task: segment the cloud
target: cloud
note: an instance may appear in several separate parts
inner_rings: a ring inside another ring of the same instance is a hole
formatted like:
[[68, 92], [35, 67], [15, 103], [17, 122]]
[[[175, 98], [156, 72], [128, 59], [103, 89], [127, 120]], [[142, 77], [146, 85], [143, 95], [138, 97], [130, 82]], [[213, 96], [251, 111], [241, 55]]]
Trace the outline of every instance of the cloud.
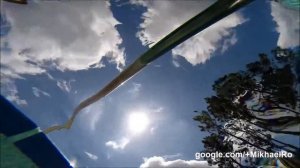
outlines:
[[41, 94], [45, 96], [50, 97], [50, 94], [37, 88], [38, 87], [32, 87], [33, 94], [37, 97], [40, 97]]
[[62, 80], [57, 80], [57, 85], [60, 89], [69, 93], [70, 92], [72, 87], [71, 86], [71, 82], [75, 82], [75, 80], [68, 80], [70, 81]]
[[47, 77], [51, 80], [55, 80], [55, 79], [50, 73], [46, 73]]
[[156, 113], [160, 113], [165, 109], [162, 107], [158, 107], [152, 110], [154, 111], [152, 112]]
[[93, 132], [96, 128], [96, 125], [98, 122], [100, 118], [101, 113], [102, 115], [102, 109], [101, 112], [97, 111], [94, 111], [93, 115], [91, 111], [89, 117], [90, 118], [89, 122], [88, 122], [90, 126], [90, 128]]
[[7, 99], [12, 102], [15, 102], [17, 105], [24, 106], [28, 104], [27, 101], [19, 97], [18, 92], [17, 86], [16, 85], [14, 81], [8, 78], [1, 78], [0, 82], [1, 86], [1, 94], [5, 96], [6, 98]]
[[138, 83], [133, 83], [133, 84], [132, 88], [127, 91], [134, 96], [138, 96], [139, 93], [141, 89], [142, 85]]
[[163, 158], [167, 160], [168, 159], [172, 159], [177, 158], [182, 156], [182, 154], [180, 153], [175, 153], [177, 154], [167, 155], [162, 156]]
[[75, 159], [71, 159], [69, 162], [71, 166], [75, 168], [76, 166], [77, 168], [77, 160]]
[[[46, 73], [47, 76], [50, 80], [55, 81], [56, 81], [56, 84], [61, 90], [69, 93], [70, 92], [72, 88], [71, 83], [76, 81], [77, 80], [73, 79], [66, 81], [68, 80], [57, 79], [53, 77], [50, 73]], [[73, 92], [76, 93], [76, 92], [77, 91]]]
[[176, 167], [193, 168], [203, 168], [212, 167], [208, 165], [206, 161], [189, 160], [189, 161], [177, 159], [177, 160], [170, 161], [166, 161], [163, 157], [157, 156], [152, 156], [154, 157], [146, 158], [144, 160], [144, 164], [143, 162], [140, 166], [140, 168], [172, 168]]
[[19, 97], [18, 94], [18, 90], [16, 89], [11, 89], [13, 90], [9, 90], [9, 94], [6, 95], [6, 98], [10, 101], [14, 102], [19, 105], [22, 106], [26, 105], [28, 104], [26, 100]]
[[97, 124], [101, 118], [102, 112], [103, 114], [103, 109], [105, 108], [105, 104], [102, 102], [98, 102], [95, 106], [91, 106], [86, 108], [82, 115], [79, 119], [81, 124], [84, 128], [88, 128], [90, 132], [91, 131], [95, 131], [96, 129]]
[[173, 59], [172, 62], [173, 65], [177, 68], [181, 67], [180, 66], [179, 62], [177, 60]]
[[151, 127], [150, 129], [150, 133], [153, 134], [154, 134], [157, 128], [158, 127]]
[[82, 70], [90, 68], [99, 68], [104, 66], [102, 61], [105, 56], [110, 63], [114, 63], [120, 71], [125, 64], [124, 49], [119, 47], [122, 41], [116, 27], [119, 23], [113, 16], [111, 11], [109, 2], [105, 1], [57, 1], [53, 2], [48, 1], [36, 2], [31, 1], [28, 5], [17, 5], [5, 2], [1, 3], [1, 15], [5, 15], [8, 21], [11, 25], [11, 29], [5, 36], [1, 37], [1, 47], [7, 45], [11, 51], [1, 50], [1, 69], [2, 75], [8, 76], [12, 78], [16, 78], [26, 74], [32, 75], [44, 73], [49, 69], [69, 70], [73, 71]]
[[116, 150], [120, 149], [124, 149], [126, 146], [130, 141], [128, 138], [124, 137], [120, 140], [118, 141], [109, 141], [105, 143], [105, 145], [112, 148]]
[[221, 49], [221, 53], [223, 53], [231, 46], [235, 44], [238, 40], [236, 36], [236, 34], [234, 34], [229, 38], [225, 39]]
[[[143, 21], [140, 25], [140, 29], [137, 35], [143, 45], [147, 45], [151, 46], [172, 31], [191, 18], [211, 5], [214, 1], [209, 0], [195, 1], [133, 1], [130, 2], [136, 5], [141, 5], [147, 8], [146, 12], [142, 16]], [[187, 40], [172, 50], [172, 56], [183, 56], [187, 61], [193, 65], [203, 63], [211, 57], [216, 50], [221, 49], [223, 52], [236, 43], [237, 39], [235, 35], [234, 28], [245, 22], [244, 17], [239, 13], [236, 12], [223, 19], [201, 32]], [[178, 67], [179, 66], [178, 62], [173, 62], [174, 66]], [[221, 47], [226, 44], [226, 47]]]
[[95, 155], [85, 151], [84, 153], [91, 159], [93, 160], [97, 160], [98, 158], [99, 157]]
[[299, 28], [300, 20], [299, 12], [298, 10], [294, 10], [287, 8], [280, 4], [276, 2], [271, 1], [270, 6], [271, 4], [271, 15], [273, 16], [273, 20], [277, 23], [277, 27], [276, 29], [279, 34], [279, 38], [277, 44], [277, 45], [286, 48], [299, 46], [300, 42], [299, 38], [300, 36], [300, 26]]

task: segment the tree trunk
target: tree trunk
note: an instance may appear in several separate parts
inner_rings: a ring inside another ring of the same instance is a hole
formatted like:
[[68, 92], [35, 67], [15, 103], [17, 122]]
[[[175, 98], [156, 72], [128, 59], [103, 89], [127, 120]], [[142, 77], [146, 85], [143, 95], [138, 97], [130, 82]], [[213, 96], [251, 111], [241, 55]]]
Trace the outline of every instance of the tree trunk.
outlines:
[[[269, 141], [268, 140], [258, 136], [250, 132], [244, 131], [240, 129], [238, 130], [247, 134], [249, 134], [253, 137], [265, 142], [270, 143], [272, 143], [269, 145], [273, 145], [277, 148], [282, 149], [288, 152], [292, 153], [296, 155], [299, 155], [298, 150], [300, 149], [295, 147], [294, 149], [297, 151], [294, 151], [287, 149], [282, 146], [280, 146]], [[272, 137], [271, 139], [273, 139]]]
[[250, 142], [242, 138], [236, 136], [224, 130], [225, 133], [242, 141], [252, 146], [257, 148], [258, 149], [268, 152], [272, 152], [274, 151], [267, 150]]
[[[268, 124], [269, 125], [275, 122], [278, 122], [273, 125], [283, 124], [281, 123], [285, 120], [288, 121], [295, 120], [299, 121], [300, 124], [300, 117], [296, 116], [285, 116], [272, 119], [268, 119], [260, 118], [254, 115], [251, 115], [251, 117], [262, 122], [264, 122]], [[274, 122], [269, 122], [272, 121]]]
[[294, 113], [298, 115], [300, 115], [300, 112], [295, 111], [291, 109], [287, 108], [286, 108], [278, 105], [274, 108], [271, 109], [276, 109], [277, 108], [286, 110]]
[[250, 123], [251, 123], [251, 124], [256, 126], [267, 130], [271, 132], [285, 134], [295, 135], [300, 136], [300, 132], [287, 131], [273, 130], [265, 126], [251, 122], [252, 121], [246, 121]]

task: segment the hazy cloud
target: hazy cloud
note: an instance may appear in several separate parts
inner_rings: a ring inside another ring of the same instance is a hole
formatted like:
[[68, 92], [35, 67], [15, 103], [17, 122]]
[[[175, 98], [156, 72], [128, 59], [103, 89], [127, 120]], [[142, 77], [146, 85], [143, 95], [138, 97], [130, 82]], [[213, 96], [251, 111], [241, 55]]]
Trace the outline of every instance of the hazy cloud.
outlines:
[[57, 85], [60, 89], [64, 91], [69, 92], [71, 91], [71, 82], [75, 82], [75, 80], [68, 80], [70, 81], [62, 80], [57, 80]]
[[97, 160], [98, 158], [98, 156], [91, 153], [85, 151], [84, 153], [91, 159], [93, 160]]
[[[141, 5], [147, 8], [146, 12], [142, 14], [143, 21], [140, 25], [140, 30], [137, 34], [137, 37], [141, 40], [142, 44], [151, 46], [157, 42], [169, 33], [191, 18], [211, 5], [214, 1], [210, 0], [194, 1], [142, 1], [132, 0], [131, 3], [137, 5]], [[246, 21], [240, 13], [236, 12], [216, 23], [205, 30], [192, 37], [172, 50], [172, 56], [182, 56], [193, 65], [203, 63], [211, 57], [213, 53], [219, 49], [224, 52], [226, 50], [237, 42], [237, 38], [233, 29]], [[179, 67], [178, 61], [173, 62], [174, 66]], [[221, 47], [225, 45], [227, 47]]]
[[75, 168], [76, 166], [77, 168], [77, 160], [75, 159], [71, 159], [69, 162], [71, 166]]
[[158, 107], [154, 109], [153, 110], [154, 113], [159, 113], [163, 111], [165, 109], [162, 107]]
[[105, 145], [112, 148], [116, 150], [120, 149], [124, 149], [126, 146], [130, 141], [128, 138], [124, 137], [123, 138], [117, 141], [109, 141], [105, 143]]
[[182, 154], [180, 153], [175, 153], [177, 154], [167, 155], [162, 156], [163, 158], [167, 160], [168, 159], [172, 159], [177, 158], [182, 156]]
[[73, 71], [87, 69], [91, 67], [103, 67], [102, 58], [107, 57], [110, 62], [116, 64], [119, 71], [125, 64], [124, 49], [118, 46], [123, 42], [115, 26], [120, 23], [114, 18], [110, 8], [109, 2], [105, 1], [49, 1], [35, 2], [31, 1], [28, 5], [16, 5], [12, 3], [1, 2], [1, 14], [4, 14], [11, 25], [11, 29], [9, 33], [1, 38], [1, 46], [7, 44], [11, 51], [1, 50], [1, 69], [2, 75], [8, 76], [13, 78], [20, 77], [20, 75], [27, 74], [33, 75], [43, 73], [48, 69], [73, 70]]
[[101, 116], [103, 112], [104, 107], [105, 109], [105, 104], [103, 102], [99, 102], [93, 106], [87, 107], [84, 111], [82, 115], [79, 119], [80, 122], [83, 127], [88, 128], [89, 128], [90, 131], [95, 131], [96, 129], [97, 124], [100, 120]]
[[[61, 90], [69, 93], [70, 92], [72, 88], [71, 83], [76, 81], [75, 79], [67, 80], [58, 79], [53, 77], [50, 73], [46, 73], [47, 77], [51, 80], [56, 82], [56, 84]], [[76, 92], [75, 90], [74, 94]]]
[[27, 105], [27, 101], [24, 99], [20, 98], [18, 94], [18, 90], [16, 85], [14, 81], [8, 78], [1, 78], [0, 82], [1, 86], [1, 94], [5, 96], [9, 101], [14, 102], [19, 105], [22, 106]]
[[24, 99], [20, 98], [18, 94], [18, 90], [16, 89], [11, 89], [13, 90], [9, 90], [9, 94], [6, 95], [6, 98], [10, 101], [14, 102], [19, 105], [24, 106], [22, 105], [27, 105], [27, 101]]
[[236, 34], [234, 34], [229, 38], [225, 39], [221, 49], [221, 53], [223, 53], [231, 46], [235, 44], [238, 40], [236, 36]]
[[157, 128], [158, 127], [151, 127], [150, 129], [150, 133], [153, 134], [154, 134]]
[[51, 80], [55, 80], [55, 79], [51, 74], [47, 73], [46, 72], [47, 77]]
[[137, 96], [139, 93], [141, 89], [142, 85], [138, 83], [133, 83], [132, 86], [133, 87], [129, 89], [128, 92], [134, 96]]
[[273, 20], [277, 23], [277, 27], [276, 29], [279, 34], [279, 38], [277, 44], [277, 45], [285, 48], [290, 47], [294, 47], [299, 46], [300, 42], [299, 38], [300, 36], [300, 21], [299, 10], [293, 10], [285, 7], [276, 2], [271, 1], [270, 3], [271, 7], [271, 15], [273, 16]]
[[50, 97], [50, 94], [37, 88], [38, 87], [32, 87], [33, 94], [37, 97], [40, 97], [40, 95], [44, 95], [45, 96]]
[[189, 161], [177, 159], [177, 160], [170, 161], [166, 161], [163, 157], [157, 156], [152, 156], [154, 157], [146, 158], [144, 160], [144, 164], [143, 162], [140, 166], [140, 168], [172, 168], [176, 167], [193, 168], [205, 168], [212, 167], [208, 165], [206, 161], [189, 160]]
[[179, 62], [176, 60], [175, 61], [175, 57], [172, 61], [172, 64], [177, 68], [181, 67], [180, 66]]

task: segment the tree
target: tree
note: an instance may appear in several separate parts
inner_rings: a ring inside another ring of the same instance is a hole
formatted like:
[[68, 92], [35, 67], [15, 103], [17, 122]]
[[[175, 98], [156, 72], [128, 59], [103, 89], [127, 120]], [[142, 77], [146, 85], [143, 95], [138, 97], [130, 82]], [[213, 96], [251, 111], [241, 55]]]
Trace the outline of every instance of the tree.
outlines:
[[[256, 150], [268, 152], [275, 152], [279, 150], [282, 150], [293, 153], [295, 156], [299, 156], [299, 148], [289, 144], [277, 140], [271, 137], [271, 135], [263, 130], [252, 126], [241, 120], [233, 120], [225, 122], [217, 119], [210, 113], [206, 111], [203, 111], [198, 115], [193, 118], [200, 123], [199, 128], [203, 131], [209, 132], [211, 136], [204, 138], [203, 142], [205, 150], [202, 152], [207, 152], [212, 153], [217, 152], [222, 153], [231, 152], [235, 153], [240, 152], [250, 151], [254, 149]], [[224, 167], [241, 167], [240, 163], [236, 159], [238, 158], [206, 158], [210, 164], [228, 165]], [[248, 164], [251, 164], [251, 160], [253, 163], [253, 158], [247, 158]], [[233, 145], [238, 146], [238, 148], [233, 149]]]
[[[213, 88], [217, 95], [206, 99], [210, 112], [225, 118], [230, 119], [234, 118], [247, 120], [249, 123], [255, 119], [259, 122], [252, 123], [271, 131], [279, 133], [285, 133], [274, 130], [268, 127], [270, 126], [279, 125], [288, 125], [300, 122], [299, 104], [297, 108], [297, 103], [299, 100], [297, 94], [296, 86], [300, 84], [296, 80], [296, 76], [292, 69], [291, 62], [293, 62], [295, 54], [290, 50], [284, 49], [287, 58], [282, 59], [276, 58], [277, 62], [271, 61], [266, 54], [259, 54], [259, 61], [247, 64], [247, 70], [229, 74], [222, 77], [215, 81]], [[285, 116], [276, 118], [266, 119], [257, 116], [267, 111], [276, 111], [274, 110], [292, 113], [296, 116]], [[254, 97], [258, 98], [257, 103], [251, 106], [247, 101], [256, 99]], [[290, 132], [286, 132], [286, 133], [300, 135], [299, 131], [295, 133]], [[279, 48], [275, 49], [279, 52]], [[253, 108], [257, 106], [260, 108]]]
[[[286, 131], [285, 129], [292, 125], [300, 124], [299, 97], [296, 89], [299, 85], [297, 78], [295, 66], [295, 53], [291, 50], [278, 47], [272, 51], [274, 59], [270, 59], [267, 54], [259, 54], [259, 60], [246, 65], [246, 70], [228, 74], [216, 80], [212, 87], [216, 94], [206, 98], [207, 106], [207, 110], [203, 111], [193, 118], [199, 123], [199, 128], [203, 131], [209, 132], [211, 134], [203, 140], [205, 151], [214, 152], [235, 152], [257, 150], [269, 152], [275, 152], [281, 150], [287, 151], [292, 153], [299, 158], [300, 154], [300, 148], [278, 140], [272, 137], [270, 132], [288, 134], [299, 136], [300, 132], [294, 131]], [[241, 161], [235, 160], [238, 158], [231, 158], [227, 159], [221, 158], [205, 158], [212, 164], [226, 165], [229, 167], [241, 167]], [[255, 166], [255, 162], [250, 158], [245, 158], [249, 166]], [[291, 159], [284, 159], [285, 162], [291, 162]], [[265, 117], [267, 113], [269, 116]]]
[[[224, 136], [220, 136], [220, 134], [210, 134], [210, 136], [205, 137], [202, 141], [202, 142], [204, 145], [205, 150], [202, 152], [209, 153], [213, 153], [216, 151], [218, 151], [224, 153], [229, 152], [233, 152], [233, 143], [229, 141], [225, 141], [224, 143]], [[221, 157], [222, 158], [216, 157], [206, 157], [208, 158], [204, 158], [208, 161], [209, 165], [216, 165], [216, 164], [221, 168], [227, 168], [236, 167], [236, 165], [241, 166], [243, 166], [241, 164], [234, 159], [230, 157], [231, 158], [227, 158]]]

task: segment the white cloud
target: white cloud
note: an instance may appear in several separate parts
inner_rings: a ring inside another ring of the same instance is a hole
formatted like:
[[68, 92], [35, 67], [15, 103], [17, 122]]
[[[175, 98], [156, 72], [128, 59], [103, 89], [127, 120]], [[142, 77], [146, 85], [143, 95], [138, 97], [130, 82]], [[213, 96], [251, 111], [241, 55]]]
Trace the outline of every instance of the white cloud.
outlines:
[[8, 78], [1, 78], [0, 82], [1, 86], [1, 94], [6, 97], [9, 101], [14, 102], [19, 105], [22, 106], [27, 105], [27, 101], [19, 97], [18, 92], [18, 90], [14, 81]]
[[[136, 4], [146, 6], [147, 10], [142, 17], [145, 20], [140, 25], [140, 30], [137, 34], [137, 36], [141, 41], [143, 45], [147, 45], [157, 42], [169, 33], [188, 20], [211, 5], [215, 1], [209, 0], [203, 0], [201, 1], [132, 1], [132, 4]], [[221, 20], [203, 31], [192, 37], [173, 49], [172, 52], [173, 56], [182, 56], [193, 65], [203, 63], [211, 57], [213, 53], [219, 49], [223, 49], [223, 52], [238, 41], [232, 38], [235, 34], [233, 29], [245, 21], [244, 17], [239, 13], [236, 12]], [[180, 65], [175, 62], [172, 63], [177, 67]], [[232, 39], [224, 44], [223, 44], [226, 39]], [[226, 44], [226, 47], [221, 47]]]
[[32, 87], [33, 94], [37, 97], [40, 97], [41, 94], [45, 96], [50, 97], [50, 94], [37, 88], [38, 87]]
[[152, 156], [154, 157], [146, 158], [144, 160], [144, 164], [143, 162], [140, 166], [140, 168], [172, 168], [176, 167], [193, 168], [206, 168], [210, 167], [207, 163], [206, 161], [189, 160], [189, 161], [177, 159], [177, 160], [170, 161], [166, 161], [163, 157], [157, 156]]
[[68, 92], [70, 92], [72, 87], [71, 86], [71, 82], [75, 82], [75, 80], [68, 80], [70, 81], [62, 80], [57, 80], [57, 86], [62, 90]]
[[300, 42], [299, 38], [300, 36], [300, 29], [299, 24], [300, 26], [300, 20], [299, 11], [297, 10], [293, 10], [285, 7], [276, 2], [271, 1], [271, 15], [273, 16], [273, 20], [277, 23], [277, 27], [276, 29], [279, 34], [279, 38], [277, 44], [277, 45], [285, 48], [299, 46]]
[[5, 14], [12, 27], [10, 32], [5, 36], [1, 38], [1, 47], [7, 42], [12, 51], [1, 50], [1, 71], [3, 75], [15, 78], [24, 74], [28, 74], [33, 75], [43, 73], [48, 69], [71, 70], [75, 71], [104, 66], [101, 61], [104, 57], [108, 58], [109, 62], [116, 64], [119, 70], [124, 66], [125, 62], [124, 49], [118, 46], [123, 42], [115, 26], [120, 23], [114, 18], [110, 8], [109, 2], [103, 1], [49, 1], [35, 2], [31, 1], [28, 5], [17, 5], [5, 2], [1, 3], [1, 14]]
[[120, 149], [124, 149], [126, 146], [130, 141], [128, 138], [124, 137], [120, 140], [116, 141], [109, 141], [105, 143], [105, 145], [112, 148], [116, 150]]
[[97, 160], [98, 158], [98, 156], [91, 153], [85, 151], [84, 153], [91, 159], [93, 160]]

